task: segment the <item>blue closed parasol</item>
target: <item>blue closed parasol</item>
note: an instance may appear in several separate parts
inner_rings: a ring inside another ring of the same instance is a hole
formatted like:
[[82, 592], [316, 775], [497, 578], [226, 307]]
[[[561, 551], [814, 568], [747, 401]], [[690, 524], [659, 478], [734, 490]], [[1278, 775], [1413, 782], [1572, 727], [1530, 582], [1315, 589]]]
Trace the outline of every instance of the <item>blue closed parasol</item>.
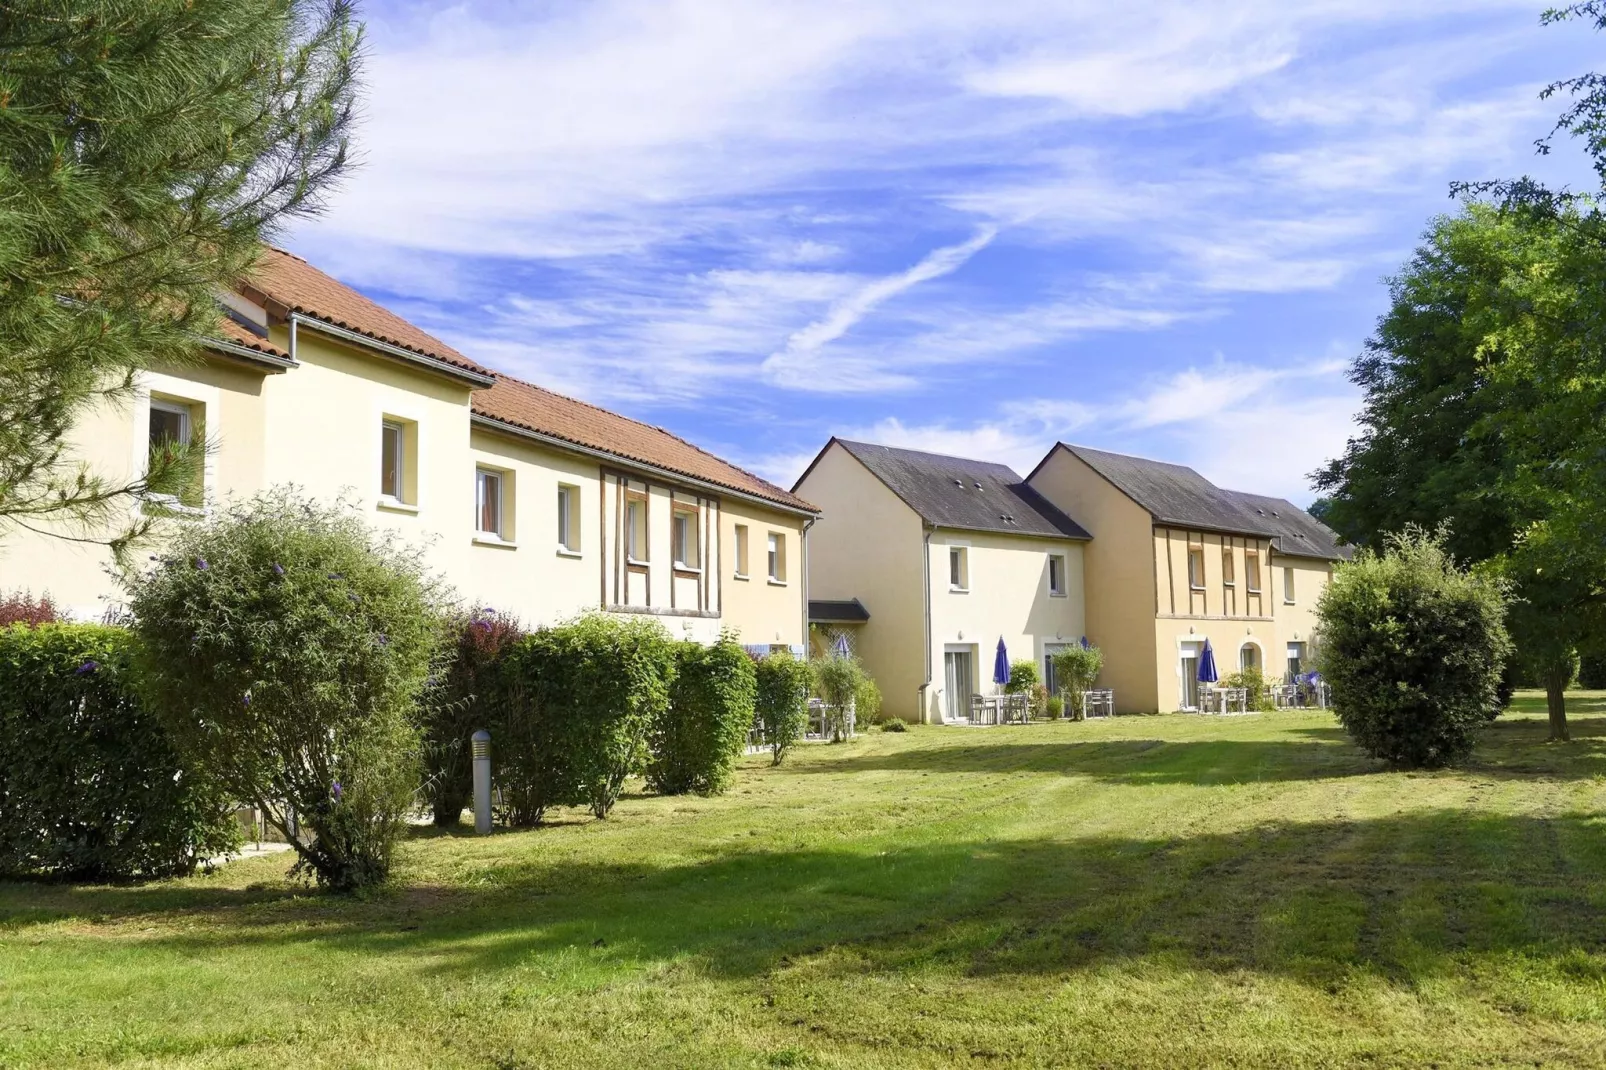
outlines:
[[1010, 681], [1010, 670], [1008, 656], [1004, 640], [1001, 636], [997, 646], [993, 676], [993, 682], [1001, 687], [1007, 685]]
[[1197, 678], [1199, 682], [1212, 684], [1217, 682], [1219, 678], [1216, 663], [1210, 641], [1206, 638], [1198, 661], [1197, 672]]
[[847, 637], [845, 633], [838, 633], [833, 646], [833, 653], [839, 657], [846, 658], [851, 656], [851, 650]]

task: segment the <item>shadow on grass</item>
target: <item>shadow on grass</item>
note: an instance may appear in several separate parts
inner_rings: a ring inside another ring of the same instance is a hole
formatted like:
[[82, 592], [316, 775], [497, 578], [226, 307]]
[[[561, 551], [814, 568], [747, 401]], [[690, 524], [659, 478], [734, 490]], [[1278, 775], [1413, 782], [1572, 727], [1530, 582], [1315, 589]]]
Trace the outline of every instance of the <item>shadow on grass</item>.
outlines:
[[947, 772], [1031, 772], [1089, 776], [1102, 781], [1130, 785], [1175, 784], [1211, 785], [1265, 781], [1294, 781], [1351, 776], [1378, 772], [1383, 767], [1347, 743], [1340, 730], [1337, 740], [1324, 735], [1321, 742], [1216, 740], [1169, 741], [1157, 739], [1024, 743], [990, 743], [985, 746], [938, 746], [887, 753], [826, 758], [799, 766], [799, 771], [813, 773], [842, 773], [872, 770]]
[[[1441, 811], [1372, 820], [1273, 825], [1232, 833], [1149, 839], [1110, 837], [957, 842], [900, 847], [888, 839], [841, 849], [729, 852], [678, 865], [531, 863], [500, 867], [483, 875], [490, 888], [405, 887], [374, 899], [240, 905], [197, 891], [188, 906], [169, 894], [163, 910], [211, 910], [211, 918], [143, 941], [194, 956], [311, 944], [335, 953], [412, 956], [420, 973], [463, 976], [521, 968], [545, 956], [587, 961], [600, 970], [633, 970], [678, 962], [726, 978], [757, 977], [814, 956], [828, 969], [851, 973], [937, 966], [977, 975], [1051, 974], [1151, 956], [1202, 970], [1256, 970], [1329, 985], [1358, 970], [1405, 983], [1466, 972], [1470, 956], [1511, 954], [1595, 985], [1606, 979], [1606, 840], [1596, 819], [1487, 816]], [[79, 905], [104, 915], [130, 903], [122, 890], [80, 889]]]

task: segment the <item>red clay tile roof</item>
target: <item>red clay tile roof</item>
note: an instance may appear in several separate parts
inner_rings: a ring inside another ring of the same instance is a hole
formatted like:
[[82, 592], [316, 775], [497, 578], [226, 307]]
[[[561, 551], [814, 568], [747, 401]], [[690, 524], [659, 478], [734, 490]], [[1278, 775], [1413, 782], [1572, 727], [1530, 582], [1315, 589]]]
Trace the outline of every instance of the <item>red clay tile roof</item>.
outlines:
[[219, 322], [219, 334], [221, 340], [280, 359], [288, 359], [289, 355], [273, 345], [267, 340], [253, 333], [231, 319], [224, 317]]
[[294, 311], [472, 372], [489, 376], [491, 372], [422, 330], [299, 258], [280, 249], [268, 247], [256, 264], [248, 282], [267, 296]]
[[518, 380], [499, 374], [495, 385], [472, 392], [472, 412], [488, 418], [737, 491], [793, 509], [819, 512], [814, 506], [787, 491], [725, 461], [664, 430]]

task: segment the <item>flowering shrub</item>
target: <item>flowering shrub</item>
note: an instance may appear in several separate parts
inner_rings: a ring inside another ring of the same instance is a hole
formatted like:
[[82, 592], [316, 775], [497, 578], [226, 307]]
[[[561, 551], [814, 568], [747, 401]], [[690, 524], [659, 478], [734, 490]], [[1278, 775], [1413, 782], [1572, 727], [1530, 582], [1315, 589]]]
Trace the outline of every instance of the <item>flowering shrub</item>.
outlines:
[[1084, 710], [1084, 693], [1092, 688], [1102, 668], [1102, 653], [1097, 646], [1072, 645], [1054, 654], [1054, 668], [1063, 708], [1073, 718], [1082, 718]]
[[123, 630], [99, 625], [47, 623], [37, 627], [17, 625], [0, 629], [0, 873], [96, 880], [160, 877], [191, 872], [200, 861], [237, 847], [241, 831], [230, 815], [226, 797], [213, 784], [182, 765], [165, 731], [135, 694], [129, 669], [130, 636]]
[[465, 613], [450, 613], [444, 627], [447, 645], [444, 664], [438, 670], [424, 706], [423, 741], [424, 791], [437, 826], [447, 827], [457, 825], [472, 796], [472, 758], [470, 738], [475, 731], [491, 725], [499, 697], [499, 659], [503, 651], [524, 634], [517, 621], [484, 607]]
[[438, 591], [416, 552], [403, 547], [394, 536], [376, 534], [347, 506], [320, 504], [286, 488], [267, 493], [179, 531], [166, 555], [146, 574], [129, 579], [128, 601], [140, 641], [140, 685], [158, 709], [184, 760], [214, 777], [237, 799], [255, 804], [298, 851], [300, 868], [331, 889], [356, 889], [387, 877], [391, 853], [420, 777], [416, 708], [439, 643]]
[[756, 677], [752, 660], [733, 636], [726, 634], [712, 647], [689, 641], [675, 644], [676, 668], [669, 701], [654, 720], [649, 736], [650, 758], [645, 771], [649, 787], [664, 794], [718, 794], [727, 788], [737, 759], [742, 753], [755, 718]]
[[808, 700], [812, 679], [810, 663], [785, 653], [773, 653], [757, 660], [755, 667], [755, 700], [756, 722], [764, 742], [772, 751], [772, 764], [779, 765], [790, 747], [805, 734], [808, 722]]

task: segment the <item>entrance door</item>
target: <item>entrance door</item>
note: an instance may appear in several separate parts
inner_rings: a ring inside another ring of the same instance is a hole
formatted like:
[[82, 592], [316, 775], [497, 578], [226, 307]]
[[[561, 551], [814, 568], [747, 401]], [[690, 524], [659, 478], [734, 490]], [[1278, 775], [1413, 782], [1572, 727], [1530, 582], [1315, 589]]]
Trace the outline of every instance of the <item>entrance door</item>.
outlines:
[[1288, 642], [1287, 647], [1287, 682], [1294, 682], [1296, 678], [1304, 672], [1305, 646], [1304, 642]]
[[1240, 670], [1259, 670], [1259, 648], [1251, 643], [1245, 643], [1240, 650]]
[[1049, 696], [1058, 695], [1060, 689], [1054, 661], [1055, 655], [1068, 648], [1069, 644], [1059, 643], [1044, 643], [1044, 665], [1043, 682]]
[[974, 692], [973, 654], [969, 649], [959, 650], [949, 650], [945, 652], [946, 717], [950, 720], [963, 720], [969, 718], [971, 697]]
[[1180, 687], [1180, 708], [1186, 710], [1199, 710], [1198, 661], [1203, 643], [1196, 641], [1185, 641], [1181, 644], [1179, 661]]

